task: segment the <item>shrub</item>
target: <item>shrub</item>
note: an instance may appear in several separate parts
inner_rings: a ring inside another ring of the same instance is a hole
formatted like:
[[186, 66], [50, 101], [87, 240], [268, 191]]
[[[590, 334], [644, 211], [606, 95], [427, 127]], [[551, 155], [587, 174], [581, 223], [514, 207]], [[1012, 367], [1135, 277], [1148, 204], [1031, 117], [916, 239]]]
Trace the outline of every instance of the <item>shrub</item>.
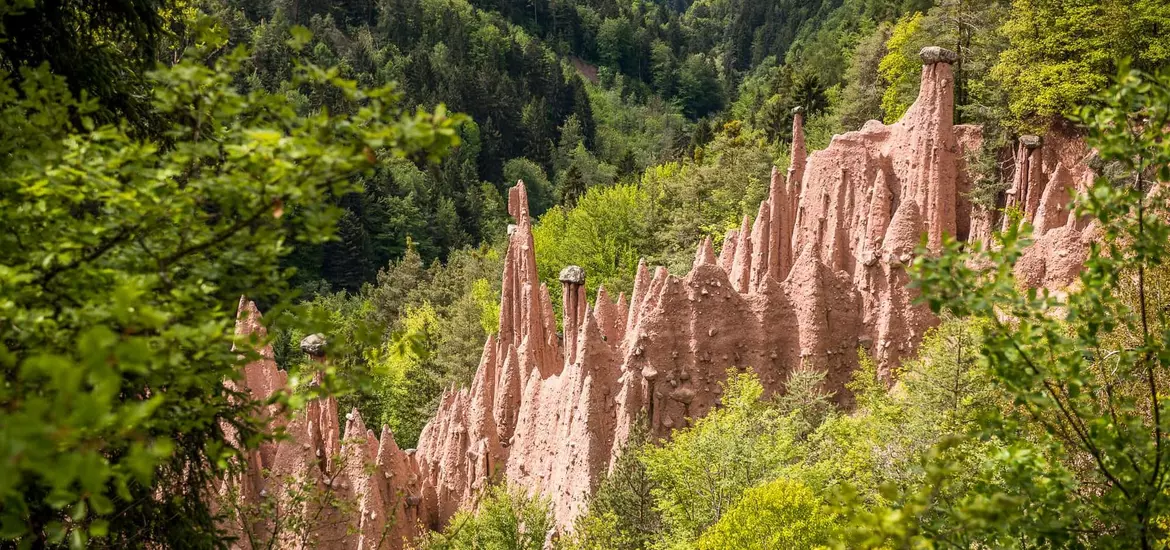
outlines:
[[837, 515], [807, 486], [800, 482], [782, 478], [748, 490], [737, 504], [701, 536], [698, 542], [698, 550], [768, 550], [784, 548], [799, 549], [820, 548], [829, 543], [836, 528]]
[[670, 441], [658, 447], [650, 447], [643, 452], [642, 459], [651, 478], [657, 485], [653, 490], [658, 509], [662, 513], [668, 541], [676, 543], [691, 543], [735, 504], [745, 490], [763, 481], [776, 478], [782, 467], [796, 457], [795, 431], [790, 420], [769, 403], [762, 400], [763, 387], [754, 374], [731, 374], [725, 385], [724, 406], [697, 420], [692, 427], [675, 431]]
[[529, 497], [519, 488], [497, 485], [489, 490], [474, 512], [460, 512], [452, 518], [443, 533], [433, 533], [419, 545], [420, 550], [543, 550], [548, 535], [555, 526], [550, 503], [542, 497]]

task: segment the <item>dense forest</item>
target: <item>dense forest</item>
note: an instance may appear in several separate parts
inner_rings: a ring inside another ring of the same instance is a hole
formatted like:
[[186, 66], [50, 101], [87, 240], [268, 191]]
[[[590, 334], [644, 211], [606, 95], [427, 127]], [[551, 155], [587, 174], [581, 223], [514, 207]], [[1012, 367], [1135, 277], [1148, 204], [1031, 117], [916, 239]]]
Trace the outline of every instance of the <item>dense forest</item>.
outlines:
[[[507, 189], [521, 179], [529, 192], [538, 271], [560, 306], [558, 273], [566, 264], [585, 267], [590, 294], [630, 292], [640, 258], [683, 274], [703, 237], [721, 238], [764, 200], [772, 166], [787, 167], [794, 108], [802, 108], [811, 150], [871, 119], [895, 122], [918, 96], [921, 47], [935, 44], [955, 50], [955, 121], [983, 125], [983, 148], [972, 155], [972, 201], [993, 209], [1009, 185], [1001, 154], [1021, 134], [1043, 133], [1059, 118], [1073, 121], [1113, 170], [1079, 207], [1109, 228], [1059, 319], [1047, 314], [1056, 299], [1019, 289], [1008, 268], [981, 273], [974, 265], [1012, 265], [1027, 237], [1010, 229], [986, 250], [953, 244], [916, 264], [913, 282], [943, 319], [890, 390], [866, 356], [850, 387], [855, 406], [840, 410], [813, 372], [793, 377], [784, 396], [768, 397], [749, 373], [728, 379], [723, 407], [664, 441], [635, 436], [571, 532], [552, 542], [536, 526], [552, 525], [547, 503], [502, 484], [489, 490], [480, 506], [418, 542], [422, 548], [1066, 548], [1162, 548], [1170, 544], [1169, 423], [1160, 389], [1168, 381], [1167, 204], [1144, 198], [1153, 184], [1170, 182], [1170, 150], [1160, 131], [1170, 125], [1170, 6], [1165, 0], [548, 0], [25, 0], [0, 3], [0, 371], [0, 540], [18, 547], [230, 547], [206, 486], [231, 471], [241, 454], [279, 437], [264, 421], [273, 410], [288, 415], [316, 396], [332, 395], [376, 425], [388, 424], [402, 448], [413, 447], [445, 388], [470, 385], [486, 337], [496, 332], [508, 225]], [[294, 388], [273, 402], [258, 402], [228, 383], [256, 353], [233, 335], [234, 310], [242, 294], [260, 304], [276, 356]], [[307, 361], [296, 344], [313, 333], [329, 334], [331, 363]]]

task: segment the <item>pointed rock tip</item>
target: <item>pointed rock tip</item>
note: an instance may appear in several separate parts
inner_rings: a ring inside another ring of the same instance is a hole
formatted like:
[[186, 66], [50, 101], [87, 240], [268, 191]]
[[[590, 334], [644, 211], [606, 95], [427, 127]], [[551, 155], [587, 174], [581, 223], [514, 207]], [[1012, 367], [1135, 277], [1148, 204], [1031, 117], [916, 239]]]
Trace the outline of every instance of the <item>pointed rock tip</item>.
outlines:
[[713, 264], [715, 263], [715, 255], [712, 240], [710, 236], [706, 236], [698, 245], [694, 262], [694, 266]]
[[237, 312], [237, 319], [246, 311], [256, 309], [254, 303], [247, 298], [246, 295], [241, 295], [238, 303]]
[[508, 213], [520, 223], [524, 223], [528, 220], [529, 212], [528, 200], [525, 183], [521, 180], [517, 180], [516, 185], [509, 189], [509, 196]]
[[[345, 426], [346, 430], [344, 436], [345, 439], [349, 439], [355, 437], [365, 435], [366, 429], [359, 410], [354, 406], [349, 413], [345, 415], [346, 422]], [[350, 431], [356, 432], [351, 434]]]
[[[811, 278], [817, 280], [821, 279], [823, 275], [823, 271], [829, 269], [822, 260], [819, 253], [820, 247], [816, 242], [808, 242], [801, 250], [789, 274], [788, 280], [795, 281], [806, 281]], [[796, 286], [798, 290], [802, 286]]]
[[905, 256], [909, 254], [915, 249], [925, 230], [923, 226], [920, 209], [916, 201], [912, 199], [907, 199], [900, 204], [894, 213], [883, 239], [883, 249], [889, 259], [905, 264]]

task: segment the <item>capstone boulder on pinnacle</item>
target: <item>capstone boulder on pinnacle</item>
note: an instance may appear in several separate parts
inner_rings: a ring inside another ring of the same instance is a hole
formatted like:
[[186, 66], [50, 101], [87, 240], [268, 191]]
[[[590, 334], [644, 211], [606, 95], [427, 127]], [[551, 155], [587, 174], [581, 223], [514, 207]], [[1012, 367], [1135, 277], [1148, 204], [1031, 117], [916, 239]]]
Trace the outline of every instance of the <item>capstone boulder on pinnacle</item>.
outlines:
[[958, 55], [953, 51], [937, 46], [927, 46], [922, 49], [919, 54], [923, 64], [928, 65], [939, 63], [943, 63], [952, 64], [958, 61]]
[[560, 282], [564, 283], [579, 284], [584, 284], [586, 275], [585, 271], [582, 267], [574, 265], [570, 265], [561, 270], [558, 277]]
[[300, 347], [303, 352], [313, 357], [323, 357], [325, 354], [325, 349], [327, 345], [327, 340], [323, 334], [317, 333], [304, 337], [300, 343]]

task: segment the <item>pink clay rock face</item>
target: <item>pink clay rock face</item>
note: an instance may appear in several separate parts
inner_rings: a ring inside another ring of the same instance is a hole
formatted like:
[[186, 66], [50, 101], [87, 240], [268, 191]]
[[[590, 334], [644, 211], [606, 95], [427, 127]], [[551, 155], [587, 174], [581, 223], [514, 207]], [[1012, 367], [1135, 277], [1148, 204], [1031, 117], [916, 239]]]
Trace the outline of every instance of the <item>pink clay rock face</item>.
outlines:
[[1016, 172], [1008, 198], [1008, 206], [1017, 208], [1023, 215], [1023, 221], [1032, 225], [1034, 244], [1024, 251], [1014, 270], [1018, 279], [1025, 285], [1056, 290], [1068, 285], [1078, 276], [1088, 255], [1089, 246], [1097, 233], [1087, 219], [1080, 219], [1069, 209], [1072, 197], [1087, 190], [1095, 177], [1087, 162], [1094, 154], [1067, 123], [1057, 122], [1052, 125], [1044, 137], [1022, 136], [1016, 154]]
[[[346, 415], [343, 440], [334, 399], [315, 401], [288, 423], [289, 438], [250, 455], [245, 473], [233, 482], [244, 500], [255, 502], [264, 494], [281, 494], [286, 479], [298, 479], [353, 500], [351, 509], [300, 510], [326, 519], [312, 529], [321, 548], [400, 548], [422, 528], [440, 529], [459, 508], [470, 506], [490, 481], [500, 479], [550, 498], [559, 529], [569, 528], [600, 480], [613, 465], [638, 418], [647, 416], [652, 434], [663, 437], [720, 406], [721, 384], [731, 372], [754, 371], [770, 393], [783, 392], [788, 375], [798, 368], [825, 371], [825, 385], [844, 406], [852, 400], [844, 386], [857, 365], [858, 347], [868, 349], [888, 384], [899, 361], [915, 352], [924, 332], [938, 322], [907, 287], [907, 269], [922, 242], [936, 251], [945, 236], [986, 240], [998, 217], [966, 200], [973, 181], [965, 174], [965, 151], [978, 150], [983, 139], [979, 127], [953, 125], [952, 51], [923, 49], [921, 94], [902, 119], [888, 126], [872, 120], [860, 130], [835, 136], [826, 150], [806, 152], [801, 111], [794, 116], [792, 153], [786, 179], [774, 168], [768, 198], [725, 237], [718, 256], [709, 237], [698, 243], [692, 270], [681, 278], [639, 262], [631, 295], [614, 300], [601, 288], [594, 306], [587, 304], [585, 270], [571, 265], [561, 272], [564, 337], [559, 338], [548, 289], [538, 280], [526, 189], [522, 181], [509, 190], [508, 210], [517, 223], [509, 229], [497, 333], [487, 339], [471, 387], [444, 392], [435, 416], [422, 430], [417, 451], [399, 449], [387, 427], [375, 437], [355, 410]], [[1033, 286], [1057, 287], [1069, 284], [1080, 270], [1095, 230], [1068, 212], [1068, 202], [1093, 176], [1083, 163], [1089, 152], [1069, 128], [1057, 125], [1044, 138], [1021, 143], [1015, 152], [1016, 176], [1007, 200], [1037, 226], [1037, 240], [1015, 267], [1022, 280]], [[266, 347], [245, 370], [243, 385], [262, 398], [287, 386], [287, 379]], [[254, 305], [242, 299], [236, 331], [264, 336]]]

